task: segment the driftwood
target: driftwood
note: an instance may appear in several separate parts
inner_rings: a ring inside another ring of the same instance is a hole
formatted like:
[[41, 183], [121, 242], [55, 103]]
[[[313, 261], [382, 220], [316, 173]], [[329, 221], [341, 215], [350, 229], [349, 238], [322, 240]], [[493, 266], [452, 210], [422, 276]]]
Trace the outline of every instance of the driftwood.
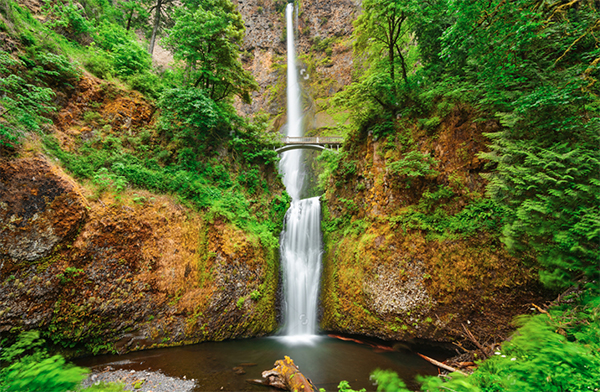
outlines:
[[275, 361], [275, 368], [262, 372], [263, 380], [247, 380], [250, 382], [273, 387], [289, 391], [308, 392], [315, 392], [316, 389], [310, 380], [305, 377], [294, 363], [292, 359], [285, 355], [285, 359]]
[[419, 353], [417, 353], [417, 355], [436, 366], [445, 370], [452, 372], [457, 372], [466, 375], [465, 373], [457, 369], [443, 363], [435, 360], [424, 355]]
[[489, 355], [487, 351], [479, 342], [474, 336], [468, 328], [463, 324], [461, 324], [466, 333], [468, 337], [479, 349], [482, 353], [485, 359], [489, 357]]

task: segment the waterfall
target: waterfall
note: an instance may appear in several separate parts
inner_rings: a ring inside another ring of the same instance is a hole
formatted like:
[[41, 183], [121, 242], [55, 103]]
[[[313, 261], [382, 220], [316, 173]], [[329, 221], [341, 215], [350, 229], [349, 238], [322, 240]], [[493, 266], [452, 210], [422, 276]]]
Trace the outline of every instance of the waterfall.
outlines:
[[[286, 8], [287, 26], [287, 127], [286, 136], [295, 137], [301, 137], [303, 133], [302, 125], [301, 95], [296, 64], [293, 17], [294, 7], [292, 3], [288, 3]], [[302, 150], [293, 150], [283, 154], [280, 167], [280, 171], [283, 175], [283, 182], [287, 191], [293, 199], [300, 199], [300, 194], [303, 186], [304, 172], [302, 169]]]
[[[301, 199], [304, 176], [302, 150], [294, 150], [283, 153], [279, 170], [283, 175], [283, 182], [292, 199], [291, 205], [285, 216], [285, 222], [280, 244], [285, 304], [284, 317], [284, 334], [293, 337], [315, 335], [317, 327], [317, 310], [321, 263], [320, 203], [318, 197]], [[287, 49], [288, 53], [287, 86], [287, 113], [288, 117], [286, 136], [302, 137], [301, 95], [295, 58], [294, 30], [293, 23], [294, 6], [289, 2], [286, 9], [287, 25]]]

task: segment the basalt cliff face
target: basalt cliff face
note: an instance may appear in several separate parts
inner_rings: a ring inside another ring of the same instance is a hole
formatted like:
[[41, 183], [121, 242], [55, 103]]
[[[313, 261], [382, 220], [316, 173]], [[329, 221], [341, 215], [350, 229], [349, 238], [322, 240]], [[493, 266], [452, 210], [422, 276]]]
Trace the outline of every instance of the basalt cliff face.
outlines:
[[[129, 189], [119, 194], [107, 192], [99, 194], [88, 182], [77, 182], [44, 153], [39, 141], [29, 140], [15, 155], [0, 157], [0, 335], [12, 335], [22, 330], [37, 329], [66, 352], [77, 353], [115, 351], [122, 352], [152, 347], [186, 344], [202, 341], [265, 335], [276, 330], [276, 303], [278, 275], [278, 255], [275, 247], [264, 245], [255, 235], [240, 229], [226, 219], [184, 206], [173, 197], [156, 195], [144, 190]], [[63, 108], [54, 118], [54, 136], [64, 151], [76, 150], [87, 139], [102, 137], [103, 132], [123, 132], [134, 135], [151, 125], [154, 108], [136, 93], [122, 91], [85, 76], [69, 94], [57, 94]], [[104, 125], [82, 120], [91, 104]], [[274, 173], [268, 180], [274, 196], [283, 191]]]
[[[366, 133], [354, 137], [346, 142], [347, 153], [330, 182], [324, 197], [324, 225], [326, 242], [322, 296], [324, 329], [398, 340], [424, 339], [430, 341], [449, 342], [468, 338], [467, 328], [481, 342], [499, 342], [508, 337], [513, 318], [529, 311], [532, 303], [543, 303], [552, 298], [552, 294], [540, 286], [535, 268], [509, 254], [499, 238], [502, 216], [485, 197], [486, 161], [478, 155], [487, 150], [485, 133], [496, 131], [499, 125], [492, 121], [474, 121], [478, 116], [472, 108], [457, 105], [432, 130], [415, 123], [405, 127], [401, 134], [379, 139]], [[432, 171], [428, 173], [397, 174], [392, 163], [407, 157], [397, 149], [401, 137], [413, 139], [419, 153], [432, 159]]]
[[[338, 0], [326, 1], [307, 0], [297, 3], [296, 34], [296, 47], [303, 88], [305, 104], [313, 121], [308, 128], [320, 128], [333, 125], [333, 121], [325, 112], [327, 99], [351, 82], [353, 71], [351, 36], [353, 29], [353, 23], [359, 9], [358, 2], [350, 0]], [[238, 6], [246, 25], [246, 36], [244, 42], [245, 53], [242, 58], [244, 67], [252, 72], [261, 88], [253, 94], [253, 103], [249, 105], [238, 104], [238, 110], [247, 114], [253, 114], [263, 110], [272, 116], [275, 130], [285, 124], [286, 58], [286, 24], [285, 9], [287, 1], [252, 0], [239, 2]]]

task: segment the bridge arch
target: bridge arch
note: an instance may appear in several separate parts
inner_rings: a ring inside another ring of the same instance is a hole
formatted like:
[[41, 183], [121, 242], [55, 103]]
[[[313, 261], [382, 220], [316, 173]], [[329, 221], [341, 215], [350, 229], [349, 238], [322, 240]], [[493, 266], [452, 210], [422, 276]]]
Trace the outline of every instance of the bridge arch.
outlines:
[[283, 146], [274, 149], [278, 154], [281, 153], [292, 150], [301, 149], [310, 149], [320, 151], [328, 149], [331, 150], [338, 149], [343, 142], [343, 137], [338, 136], [318, 137], [287, 137], [285, 136], [280, 139]]
[[322, 151], [328, 149], [328, 148], [323, 145], [313, 144], [288, 144], [283, 146], [276, 149], [275, 150], [278, 154], [281, 153], [292, 150], [301, 149], [309, 149], [313, 150]]

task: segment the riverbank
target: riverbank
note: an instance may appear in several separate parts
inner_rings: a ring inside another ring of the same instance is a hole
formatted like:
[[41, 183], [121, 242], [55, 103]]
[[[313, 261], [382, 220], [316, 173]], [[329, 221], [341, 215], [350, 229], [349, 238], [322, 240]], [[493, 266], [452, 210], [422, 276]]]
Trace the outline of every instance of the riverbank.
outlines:
[[127, 370], [116, 370], [110, 366], [105, 366], [102, 370], [93, 372], [87, 379], [82, 382], [82, 387], [87, 388], [99, 383], [115, 382], [124, 384], [124, 390], [129, 391], [133, 390], [143, 392], [189, 392], [193, 391], [196, 384], [195, 380], [188, 380], [184, 378], [179, 378], [167, 376], [159, 371], [141, 370], [143, 371]]

